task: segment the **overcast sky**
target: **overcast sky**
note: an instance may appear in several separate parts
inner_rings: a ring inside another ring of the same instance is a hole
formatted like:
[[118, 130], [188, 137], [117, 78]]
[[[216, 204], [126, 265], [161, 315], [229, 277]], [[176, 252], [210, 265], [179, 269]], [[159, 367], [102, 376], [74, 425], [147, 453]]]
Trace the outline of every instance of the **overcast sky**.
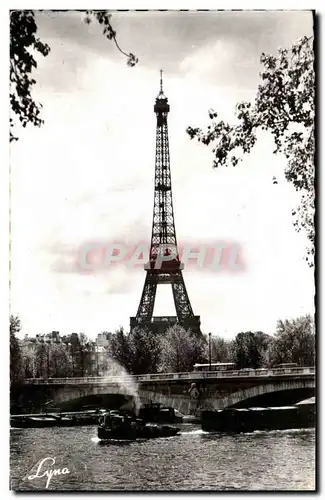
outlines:
[[[295, 233], [290, 210], [298, 204], [298, 195], [283, 177], [284, 159], [271, 154], [275, 146], [265, 134], [251, 155], [237, 168], [212, 170], [212, 150], [189, 140], [185, 132], [187, 125], [204, 126], [208, 121], [208, 109], [212, 107], [224, 118], [231, 120], [236, 102], [253, 99], [258, 83], [259, 59], [262, 52], [276, 53], [278, 46], [288, 47], [300, 37], [312, 35], [312, 18], [309, 12], [288, 12], [152, 13], [113, 13], [112, 24], [117, 31], [120, 47], [139, 56], [139, 65], [129, 69], [124, 58], [102, 35], [99, 25], [82, 23], [80, 13], [44, 13], [36, 15], [40, 38], [52, 47], [48, 58], [39, 58], [35, 98], [43, 104], [44, 125], [39, 129], [30, 127], [19, 132], [20, 140], [11, 146], [12, 232], [12, 312], [22, 317], [22, 333], [35, 334], [58, 329], [61, 333], [84, 332], [92, 337], [100, 331], [129, 326], [129, 317], [136, 314], [145, 277], [144, 270], [129, 270], [122, 266], [87, 274], [76, 271], [75, 261], [79, 248], [88, 240], [149, 241], [151, 235], [155, 147], [155, 117], [152, 106], [159, 89], [159, 69], [164, 68], [164, 89], [170, 103], [169, 130], [173, 195], [176, 229], [179, 242], [195, 242], [234, 241], [242, 247], [245, 270], [237, 273], [184, 270], [184, 277], [194, 313], [201, 316], [202, 330], [231, 338], [241, 331], [258, 330], [273, 334], [277, 320], [313, 312], [314, 293], [313, 272], [305, 262], [304, 235]], [[158, 287], [155, 314], [174, 314], [171, 287]], [[278, 180], [277, 186], [271, 182], [274, 174]]]

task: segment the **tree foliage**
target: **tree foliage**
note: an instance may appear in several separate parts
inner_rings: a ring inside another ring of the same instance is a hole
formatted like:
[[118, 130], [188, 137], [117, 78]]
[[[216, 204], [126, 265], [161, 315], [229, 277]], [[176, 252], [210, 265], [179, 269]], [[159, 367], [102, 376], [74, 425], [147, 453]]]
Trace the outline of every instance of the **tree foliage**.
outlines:
[[[48, 346], [49, 350], [50, 368], [49, 373], [50, 377], [57, 378], [63, 378], [71, 376], [71, 365], [68, 352], [65, 345], [61, 343], [52, 343]], [[84, 369], [79, 371], [84, 373]]]
[[76, 376], [80, 377], [94, 374], [94, 364], [92, 361], [92, 355], [94, 351], [92, 344], [84, 334], [74, 334], [63, 336], [60, 340], [50, 336], [46, 338], [38, 336], [38, 338], [24, 340], [21, 344], [22, 372], [24, 378], [62, 378]]
[[[31, 77], [32, 71], [38, 66], [33, 53], [37, 52], [45, 57], [49, 54], [50, 49], [48, 45], [43, 43], [36, 37], [37, 27], [33, 11], [24, 10], [26, 11], [13, 11], [10, 15], [10, 103], [12, 112], [16, 115], [24, 128], [29, 122], [38, 127], [44, 122], [40, 117], [41, 104], [36, 104], [32, 97], [32, 90], [37, 80]], [[10, 117], [10, 141], [17, 140], [17, 138], [13, 133], [14, 121], [13, 117]]]
[[[33, 72], [37, 67], [37, 62], [34, 56], [38, 54], [46, 57], [50, 52], [50, 48], [48, 44], [44, 43], [36, 36], [37, 32], [37, 27], [34, 10], [16, 10], [10, 12], [10, 104], [12, 113], [10, 117], [10, 142], [19, 139], [14, 133], [14, 128], [16, 124], [14, 114], [24, 128], [29, 122], [35, 126], [41, 126], [44, 122], [41, 116], [41, 111], [42, 105], [35, 102], [32, 93], [36, 81], [32, 76]], [[86, 11], [85, 16], [85, 22], [89, 24], [93, 19], [103, 26], [103, 34], [108, 40], [112, 40], [115, 44], [117, 48], [127, 59], [127, 63], [131, 68], [139, 61], [133, 53], [127, 53], [122, 50], [117, 41], [116, 34], [111, 24], [111, 14], [107, 11]]]
[[262, 332], [242, 332], [236, 335], [233, 345], [233, 352], [234, 360], [238, 369], [247, 368], [251, 368], [256, 369], [265, 366], [266, 357], [266, 353], [272, 340], [271, 337]]
[[192, 371], [195, 363], [200, 362], [204, 359], [205, 339], [201, 336], [194, 334], [190, 331], [187, 331], [179, 325], [175, 325], [169, 328], [166, 333], [162, 338], [161, 343], [161, 371], [168, 372], [183, 372]]
[[276, 334], [272, 346], [271, 355], [271, 359], [273, 366], [282, 363], [296, 363], [301, 366], [314, 366], [315, 362], [315, 325], [311, 315], [306, 315], [292, 320], [278, 321]]
[[129, 372], [132, 366], [132, 357], [131, 350], [127, 333], [125, 333], [123, 328], [119, 328], [113, 335], [111, 341], [111, 346], [110, 346], [112, 357], [122, 365]]
[[[228, 341], [219, 336], [211, 336], [211, 362], [233, 362], [233, 354], [232, 341]], [[209, 358], [209, 350], [208, 339], [206, 339], [205, 357], [207, 361]]]
[[161, 346], [160, 337], [151, 333], [147, 329], [136, 328], [129, 334], [129, 339], [131, 355], [131, 371], [133, 374], [156, 373], [157, 371], [161, 353]]
[[11, 315], [10, 318], [10, 327], [9, 331], [10, 335], [10, 382], [14, 383], [20, 380], [22, 375], [22, 360], [21, 351], [18, 339], [17, 339], [16, 335], [20, 330], [21, 326], [19, 317]]
[[30, 345], [29, 343], [25, 343], [23, 342], [21, 347], [22, 365], [22, 370], [23, 378], [35, 378], [36, 376], [35, 356], [35, 352], [34, 346]]
[[48, 378], [50, 374], [49, 345], [44, 342], [40, 343], [35, 346], [35, 356], [36, 374], [36, 378]]
[[249, 154], [257, 141], [257, 130], [267, 130], [272, 134], [275, 144], [274, 154], [282, 153], [286, 159], [285, 177], [301, 194], [301, 204], [293, 212], [295, 228], [299, 231], [303, 228], [307, 234], [308, 242], [306, 259], [312, 266], [314, 251], [314, 174], [315, 152], [314, 123], [315, 108], [314, 101], [314, 86], [315, 82], [314, 63], [313, 38], [303, 37], [289, 49], [279, 49], [277, 56], [262, 54], [261, 61], [263, 68], [260, 75], [262, 81], [258, 88], [254, 103], [244, 102], [237, 104], [236, 111], [237, 124], [230, 124], [218, 118], [218, 113], [213, 110], [209, 110], [210, 124], [205, 131], [199, 128], [188, 127], [187, 132], [192, 140], [194, 138], [206, 145], [213, 144], [214, 161], [213, 166], [236, 166], [245, 154]]
[[[24, 378], [57, 378], [105, 375], [115, 372], [119, 365], [123, 366], [128, 374], [139, 374], [165, 372], [183, 372], [192, 371], [195, 363], [209, 362], [209, 349], [207, 335], [198, 335], [186, 330], [179, 325], [175, 325], [167, 330], [165, 334], [158, 335], [141, 328], [136, 328], [130, 333], [125, 333], [122, 327], [106, 339], [110, 342], [98, 353], [97, 341], [92, 341], [83, 333], [74, 333], [60, 337], [58, 331], [48, 335], [38, 335], [34, 338], [27, 338], [19, 342], [16, 335], [20, 330], [20, 321], [18, 316], [10, 316], [10, 371], [11, 383], [18, 382]], [[301, 365], [315, 365], [315, 327], [311, 316], [307, 315], [293, 320], [278, 321], [276, 335], [272, 337], [262, 332], [240, 332], [234, 340], [228, 341], [218, 336], [211, 336], [211, 361], [216, 362], [235, 362], [238, 368], [255, 368], [275, 366], [285, 362], [292, 362]]]
[[21, 329], [21, 322], [19, 316], [10, 315], [10, 334], [14, 334], [19, 333], [19, 332]]

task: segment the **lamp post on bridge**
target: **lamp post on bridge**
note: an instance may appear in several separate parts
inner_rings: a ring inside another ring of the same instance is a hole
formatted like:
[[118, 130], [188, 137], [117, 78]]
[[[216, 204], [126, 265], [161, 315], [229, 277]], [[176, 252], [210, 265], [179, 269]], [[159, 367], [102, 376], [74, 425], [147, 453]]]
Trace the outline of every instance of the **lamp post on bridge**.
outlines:
[[209, 371], [211, 371], [211, 353], [212, 355], [211, 350], [211, 331], [208, 335], [209, 339]]
[[98, 338], [96, 338], [96, 363], [97, 373], [97, 377], [99, 377], [99, 360], [98, 343]]

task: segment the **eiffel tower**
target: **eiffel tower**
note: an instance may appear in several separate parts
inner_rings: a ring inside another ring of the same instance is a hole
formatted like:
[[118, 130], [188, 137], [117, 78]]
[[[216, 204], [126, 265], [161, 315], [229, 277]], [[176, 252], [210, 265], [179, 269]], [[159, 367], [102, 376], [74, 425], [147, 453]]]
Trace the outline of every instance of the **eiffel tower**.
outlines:
[[[186, 289], [182, 273], [184, 266], [181, 262], [178, 253], [173, 209], [170, 164], [167, 117], [170, 110], [170, 107], [163, 91], [162, 70], [160, 70], [160, 91], [155, 101], [154, 110], [157, 119], [156, 136], [154, 203], [151, 243], [149, 255], [149, 262], [145, 264], [146, 277], [140, 302], [136, 316], [130, 318], [130, 326], [131, 332], [136, 326], [146, 327], [154, 333], [163, 332], [169, 327], [175, 324], [179, 324], [186, 329], [198, 334], [200, 333], [200, 317], [194, 315]], [[153, 317], [154, 304], [156, 296], [157, 286], [163, 284], [171, 284], [176, 312], [176, 316]]]

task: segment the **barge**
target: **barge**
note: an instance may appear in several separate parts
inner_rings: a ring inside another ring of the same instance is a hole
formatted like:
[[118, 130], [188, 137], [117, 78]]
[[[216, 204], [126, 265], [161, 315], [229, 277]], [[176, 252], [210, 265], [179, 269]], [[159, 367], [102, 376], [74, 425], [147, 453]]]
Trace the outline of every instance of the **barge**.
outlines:
[[79, 412], [60, 414], [54, 413], [40, 414], [18, 415], [12, 415], [10, 418], [10, 426], [14, 428], [36, 428], [59, 427], [68, 427], [81, 426], [96, 425], [98, 422], [98, 412], [87, 412], [83, 413]]
[[[68, 427], [94, 425], [98, 425], [98, 417], [104, 412], [109, 410], [88, 410], [79, 412], [67, 412], [61, 413], [55, 412], [51, 412], [36, 414], [31, 414], [11, 415], [10, 420], [10, 426], [16, 428], [34, 428], [57, 427]], [[162, 406], [158, 404], [149, 404], [142, 406], [139, 412], [139, 418], [148, 423], [161, 423], [166, 424], [181, 423], [183, 418], [181, 414], [172, 408]], [[135, 419], [135, 415], [128, 411], [124, 411], [125, 414], [131, 414]], [[119, 413], [124, 413], [121, 409]]]
[[315, 427], [316, 417], [315, 404], [306, 404], [284, 407], [243, 408], [227, 408], [222, 410], [204, 411], [201, 412], [201, 427], [203, 431], [212, 432], [237, 433], [259, 431], [310, 428]]

